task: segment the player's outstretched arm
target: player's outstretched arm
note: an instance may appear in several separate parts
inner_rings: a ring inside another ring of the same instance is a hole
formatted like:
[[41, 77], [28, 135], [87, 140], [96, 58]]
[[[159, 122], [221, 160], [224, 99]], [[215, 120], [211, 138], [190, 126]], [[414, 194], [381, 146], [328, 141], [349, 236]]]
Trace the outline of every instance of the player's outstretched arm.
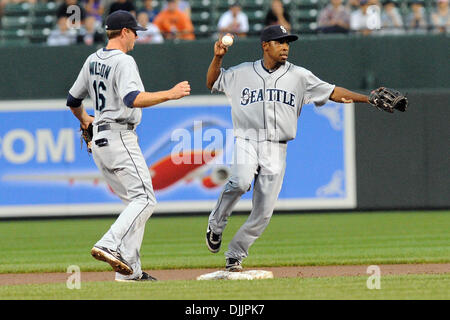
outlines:
[[354, 102], [369, 103], [369, 97], [365, 95], [354, 92], [341, 87], [336, 86], [334, 90], [330, 96], [330, 100], [340, 103], [350, 103]]
[[215, 42], [214, 49], [214, 56], [209, 67], [207, 72], [207, 76], [206, 85], [208, 89], [212, 89], [213, 86], [220, 74], [220, 69], [222, 65], [223, 58], [227, 51], [228, 51], [228, 47], [223, 44], [222, 45], [221, 37], [219, 40]]
[[136, 97], [133, 103], [133, 107], [142, 108], [148, 107], [162, 103], [169, 100], [176, 100], [191, 94], [190, 93], [191, 89], [190, 85], [188, 81], [183, 81], [174, 86], [172, 89], [164, 91], [152, 92], [140, 92]]

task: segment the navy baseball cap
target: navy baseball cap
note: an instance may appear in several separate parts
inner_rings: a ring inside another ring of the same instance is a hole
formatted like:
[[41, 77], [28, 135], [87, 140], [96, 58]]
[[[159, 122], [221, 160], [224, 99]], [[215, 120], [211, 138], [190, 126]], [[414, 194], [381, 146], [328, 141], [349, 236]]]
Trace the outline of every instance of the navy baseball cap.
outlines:
[[286, 39], [289, 42], [295, 41], [298, 39], [298, 35], [290, 34], [283, 26], [279, 25], [273, 25], [267, 27], [262, 30], [260, 40], [261, 38], [261, 42], [266, 42], [276, 40]]
[[136, 20], [134, 16], [130, 12], [123, 10], [117, 10], [110, 14], [106, 19], [105, 26], [106, 30], [120, 30], [124, 28], [131, 29], [137, 31], [146, 31], [147, 29], [142, 27], [138, 25]]

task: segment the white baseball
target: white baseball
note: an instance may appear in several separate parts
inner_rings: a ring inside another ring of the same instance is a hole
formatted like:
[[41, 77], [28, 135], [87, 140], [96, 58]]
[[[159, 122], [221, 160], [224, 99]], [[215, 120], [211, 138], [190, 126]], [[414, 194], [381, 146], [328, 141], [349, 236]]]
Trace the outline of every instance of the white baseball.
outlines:
[[227, 46], [231, 46], [233, 43], [233, 38], [230, 36], [228, 35], [224, 35], [226, 36], [223, 36], [221, 41], [223, 45]]

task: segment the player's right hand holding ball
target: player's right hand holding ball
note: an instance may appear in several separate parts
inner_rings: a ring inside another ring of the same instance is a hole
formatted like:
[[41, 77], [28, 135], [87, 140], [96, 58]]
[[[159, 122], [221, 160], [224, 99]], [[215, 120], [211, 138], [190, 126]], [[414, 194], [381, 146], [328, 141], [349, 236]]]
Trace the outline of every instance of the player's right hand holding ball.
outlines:
[[219, 57], [223, 57], [227, 52], [229, 47], [233, 44], [234, 36], [231, 34], [227, 33], [227, 34], [220, 38], [218, 39], [220, 40], [216, 41], [214, 48], [214, 54]]

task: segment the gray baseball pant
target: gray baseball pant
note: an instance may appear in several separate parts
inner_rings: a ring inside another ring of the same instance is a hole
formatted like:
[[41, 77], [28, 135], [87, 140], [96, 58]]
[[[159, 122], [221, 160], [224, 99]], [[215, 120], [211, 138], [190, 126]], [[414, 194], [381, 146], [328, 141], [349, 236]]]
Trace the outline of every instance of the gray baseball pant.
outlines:
[[[134, 273], [129, 276], [116, 273], [116, 279], [132, 279], [142, 275], [140, 256], [140, 250], [147, 221], [153, 213], [156, 202], [149, 170], [144, 157], [138, 144], [136, 132], [132, 130], [109, 130], [94, 134], [93, 145], [93, 158], [98, 168], [104, 176], [106, 182], [120, 199], [127, 205], [112, 226], [96, 244], [119, 252], [122, 256], [133, 268]], [[96, 146], [94, 141], [102, 138], [108, 139], [108, 145], [101, 147]]]
[[255, 178], [252, 201], [252, 210], [247, 220], [236, 233], [231, 241], [225, 254], [226, 258], [234, 258], [241, 261], [248, 256], [248, 251], [251, 246], [260, 236], [270, 222], [282, 184], [285, 172], [287, 144], [267, 141], [259, 142], [237, 138], [235, 145], [231, 176], [224, 188], [214, 208], [209, 217], [209, 227], [215, 234], [222, 234], [227, 224], [230, 215], [243, 194], [250, 190], [251, 184]]

